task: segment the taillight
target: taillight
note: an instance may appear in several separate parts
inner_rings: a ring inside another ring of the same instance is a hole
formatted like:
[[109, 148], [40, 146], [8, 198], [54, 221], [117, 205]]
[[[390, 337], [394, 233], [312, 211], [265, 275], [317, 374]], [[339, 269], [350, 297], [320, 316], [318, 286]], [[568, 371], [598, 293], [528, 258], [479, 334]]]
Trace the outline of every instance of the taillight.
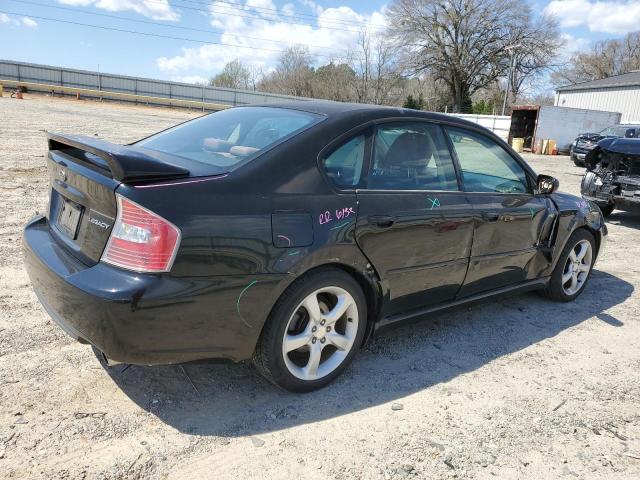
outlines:
[[131, 270], [142, 272], [165, 272], [170, 270], [180, 242], [181, 232], [176, 226], [154, 213], [127, 199], [117, 194], [117, 203], [118, 207], [117, 218], [101, 260], [107, 263]]

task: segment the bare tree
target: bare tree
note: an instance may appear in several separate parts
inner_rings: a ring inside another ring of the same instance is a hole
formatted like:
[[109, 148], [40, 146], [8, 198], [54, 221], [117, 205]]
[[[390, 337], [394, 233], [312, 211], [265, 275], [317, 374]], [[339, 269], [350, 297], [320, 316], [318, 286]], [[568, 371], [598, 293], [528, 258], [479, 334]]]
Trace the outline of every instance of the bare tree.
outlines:
[[531, 7], [516, 0], [396, 0], [389, 8], [388, 15], [390, 26], [388, 34], [406, 49], [405, 64], [410, 73], [428, 72], [433, 78], [445, 82], [450, 92], [453, 111], [460, 111], [470, 105], [470, 96], [480, 89], [494, 82], [506, 73], [509, 57], [508, 48], [517, 37], [516, 33], [524, 30], [528, 27], [531, 17]]
[[210, 80], [210, 85], [218, 87], [241, 89], [247, 89], [251, 88], [251, 81], [252, 75], [251, 68], [242, 63], [239, 59], [236, 59], [226, 64], [222, 71]]
[[373, 35], [368, 32], [364, 31], [359, 36], [357, 46], [350, 54], [352, 68], [356, 74], [353, 78], [353, 88], [356, 101], [362, 103], [387, 104], [396, 104], [402, 96], [399, 87], [402, 79], [401, 70], [398, 63], [398, 57], [396, 47], [381, 35]]
[[522, 29], [514, 32], [514, 36], [510, 42], [513, 47], [513, 61], [509, 83], [509, 91], [514, 100], [523, 95], [526, 88], [533, 86], [535, 81], [558, 65], [557, 51], [566, 43], [560, 37], [557, 20], [553, 17], [544, 15], [535, 20], [530, 19]]
[[313, 95], [312, 82], [314, 71], [313, 66], [314, 58], [309, 52], [308, 48], [296, 45], [288, 48], [280, 57], [274, 71], [264, 77], [259, 85], [259, 89], [270, 92], [279, 93], [297, 96], [309, 97]]
[[590, 51], [574, 54], [566, 67], [555, 72], [552, 77], [553, 84], [562, 85], [605, 78], [635, 70], [640, 69], [640, 32], [631, 32], [621, 39], [609, 39], [596, 42]]

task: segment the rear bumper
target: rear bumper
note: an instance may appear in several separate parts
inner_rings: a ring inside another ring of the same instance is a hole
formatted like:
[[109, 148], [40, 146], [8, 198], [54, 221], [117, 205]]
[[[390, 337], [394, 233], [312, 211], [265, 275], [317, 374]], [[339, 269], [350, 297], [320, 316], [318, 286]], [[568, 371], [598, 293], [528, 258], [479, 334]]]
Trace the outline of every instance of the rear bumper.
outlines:
[[[280, 280], [276, 275], [250, 276], [173, 277], [169, 275], [138, 274], [100, 263], [90, 267], [83, 264], [61, 247], [50, 235], [47, 220], [43, 217], [36, 217], [27, 224], [24, 231], [23, 246], [25, 266], [39, 300], [52, 318], [71, 337], [91, 343], [109, 358], [119, 362], [139, 364], [157, 364], [178, 363], [207, 358], [221, 358], [237, 361], [249, 358], [253, 351]], [[241, 294], [248, 284], [255, 280], [254, 286]]]

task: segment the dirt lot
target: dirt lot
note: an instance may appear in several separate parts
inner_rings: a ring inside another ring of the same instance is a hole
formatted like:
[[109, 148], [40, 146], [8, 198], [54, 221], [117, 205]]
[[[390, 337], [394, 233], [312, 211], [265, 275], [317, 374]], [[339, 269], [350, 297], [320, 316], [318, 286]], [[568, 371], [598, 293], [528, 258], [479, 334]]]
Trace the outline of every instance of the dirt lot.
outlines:
[[[609, 243], [584, 294], [573, 304], [553, 303], [531, 293], [437, 316], [430, 321], [397, 329], [371, 342], [340, 381], [319, 392], [302, 396], [278, 391], [246, 365], [196, 364], [160, 367], [119, 366], [106, 370], [89, 347], [71, 341], [41, 310], [21, 264], [21, 226], [36, 211], [46, 209], [48, 186], [45, 177], [44, 130], [89, 134], [120, 142], [132, 140], [197, 114], [190, 112], [44, 98], [20, 100], [0, 98], [0, 191], [2, 198], [0, 249], [0, 478], [100, 478], [290, 478], [580, 478], [627, 479], [640, 477], [640, 301], [635, 289], [640, 283], [640, 219], [618, 211], [611, 218]], [[578, 193], [581, 171], [565, 157], [528, 157], [535, 169], [559, 177], [563, 191]]]

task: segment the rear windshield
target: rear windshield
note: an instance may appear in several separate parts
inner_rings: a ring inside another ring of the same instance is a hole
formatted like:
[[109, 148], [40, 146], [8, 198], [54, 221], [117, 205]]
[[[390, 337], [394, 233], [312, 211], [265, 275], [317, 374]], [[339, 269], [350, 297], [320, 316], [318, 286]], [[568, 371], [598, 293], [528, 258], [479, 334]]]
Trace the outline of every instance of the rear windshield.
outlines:
[[256, 157], [263, 151], [323, 119], [320, 115], [283, 108], [265, 107], [238, 107], [207, 115], [177, 126], [137, 142], [137, 146], [180, 156], [209, 165], [231, 169]]

